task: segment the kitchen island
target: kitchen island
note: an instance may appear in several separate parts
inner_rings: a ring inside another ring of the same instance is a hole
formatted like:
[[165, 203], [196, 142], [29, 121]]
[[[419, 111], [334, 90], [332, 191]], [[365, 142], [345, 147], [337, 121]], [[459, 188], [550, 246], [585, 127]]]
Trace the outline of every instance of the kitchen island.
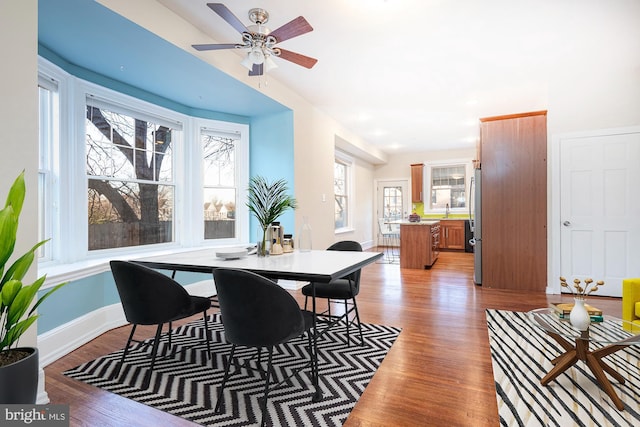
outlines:
[[413, 222], [403, 221], [400, 225], [400, 267], [405, 268], [422, 269], [429, 268], [434, 264], [437, 259], [439, 252], [440, 224], [440, 220], [423, 220], [419, 222]]

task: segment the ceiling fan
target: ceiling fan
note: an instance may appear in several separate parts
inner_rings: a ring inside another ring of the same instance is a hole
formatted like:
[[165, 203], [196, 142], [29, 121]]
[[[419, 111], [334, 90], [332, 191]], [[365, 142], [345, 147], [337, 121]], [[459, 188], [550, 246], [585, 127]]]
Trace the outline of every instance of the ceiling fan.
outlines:
[[273, 60], [273, 57], [279, 57], [310, 69], [317, 63], [317, 59], [274, 46], [278, 43], [309, 32], [314, 30], [304, 17], [300, 16], [272, 31], [264, 26], [269, 18], [269, 14], [265, 9], [255, 8], [249, 10], [248, 16], [253, 25], [247, 27], [222, 3], [209, 3], [206, 5], [215, 12], [235, 29], [242, 34], [242, 42], [225, 44], [197, 44], [191, 46], [199, 51], [230, 49], [242, 49], [248, 52], [241, 64], [249, 69], [249, 76], [259, 76], [278, 66]]

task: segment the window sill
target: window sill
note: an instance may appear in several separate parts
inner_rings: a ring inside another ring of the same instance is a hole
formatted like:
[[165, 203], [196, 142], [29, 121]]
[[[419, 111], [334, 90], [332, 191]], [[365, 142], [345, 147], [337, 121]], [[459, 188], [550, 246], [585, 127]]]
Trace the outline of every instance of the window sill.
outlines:
[[219, 248], [227, 245], [212, 246], [207, 244], [207, 246], [189, 247], [177, 247], [149, 250], [131, 253], [115, 253], [72, 263], [61, 264], [57, 264], [50, 262], [43, 263], [38, 265], [38, 278], [46, 273], [47, 277], [41, 289], [44, 290], [64, 282], [80, 280], [91, 276], [110, 271], [109, 261], [114, 260], [132, 260], [154, 256], [170, 254], [191, 251], [198, 249]]

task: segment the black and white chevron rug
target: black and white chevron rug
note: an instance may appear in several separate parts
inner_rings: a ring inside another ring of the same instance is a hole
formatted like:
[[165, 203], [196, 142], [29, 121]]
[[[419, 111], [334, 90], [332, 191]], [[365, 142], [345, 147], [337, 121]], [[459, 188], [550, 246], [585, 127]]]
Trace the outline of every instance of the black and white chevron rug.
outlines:
[[[163, 335], [159, 351], [166, 351], [166, 357], [157, 359], [149, 387], [142, 390], [141, 385], [150, 363], [150, 346], [137, 345], [128, 355], [118, 381], [109, 380], [110, 375], [119, 362], [122, 350], [83, 364], [64, 373], [68, 376], [203, 425], [228, 426], [259, 425], [261, 414], [258, 399], [264, 393], [264, 381], [257, 369], [243, 369], [231, 376], [225, 389], [225, 413], [214, 415], [217, 391], [223, 376], [223, 360], [229, 355], [231, 346], [225, 342], [223, 328], [218, 314], [213, 314], [208, 328], [213, 332], [212, 348], [213, 358], [206, 360], [206, 347], [202, 340], [204, 329], [202, 319], [176, 329], [172, 337], [173, 346], [168, 350], [167, 336]], [[344, 422], [399, 334], [400, 328], [367, 324], [363, 324], [364, 346], [354, 345], [352, 328], [351, 347], [346, 347], [346, 330], [342, 323], [329, 330], [318, 342], [320, 379], [323, 398], [320, 402], [312, 403], [313, 389], [309, 369], [304, 369], [277, 389], [270, 392], [268, 400], [268, 424], [281, 426], [341, 426]], [[308, 362], [307, 339], [300, 337], [274, 351], [273, 363], [278, 380], [284, 378]], [[255, 350], [238, 353], [250, 360], [255, 354]]]
[[[625, 411], [618, 411], [607, 395], [601, 390], [591, 372], [583, 362], [579, 362], [545, 387], [539, 382], [553, 366], [550, 362], [565, 351], [542, 331], [531, 324], [525, 313], [496, 310], [487, 310], [486, 314], [499, 413], [501, 426], [640, 426], [640, 346], [631, 346], [608, 356], [603, 359], [625, 378], [625, 384], [619, 384], [611, 378], [613, 386], [625, 405]], [[614, 330], [619, 338], [627, 332]]]

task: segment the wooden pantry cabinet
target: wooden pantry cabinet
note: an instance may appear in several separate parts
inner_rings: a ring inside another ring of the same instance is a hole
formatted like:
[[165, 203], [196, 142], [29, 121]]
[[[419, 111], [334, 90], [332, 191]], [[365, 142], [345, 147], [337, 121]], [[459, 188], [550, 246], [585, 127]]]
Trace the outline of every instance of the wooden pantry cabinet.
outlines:
[[545, 291], [547, 284], [547, 140], [546, 111], [527, 113], [481, 119], [481, 165], [482, 187], [481, 199], [482, 219], [482, 286], [504, 289]]

